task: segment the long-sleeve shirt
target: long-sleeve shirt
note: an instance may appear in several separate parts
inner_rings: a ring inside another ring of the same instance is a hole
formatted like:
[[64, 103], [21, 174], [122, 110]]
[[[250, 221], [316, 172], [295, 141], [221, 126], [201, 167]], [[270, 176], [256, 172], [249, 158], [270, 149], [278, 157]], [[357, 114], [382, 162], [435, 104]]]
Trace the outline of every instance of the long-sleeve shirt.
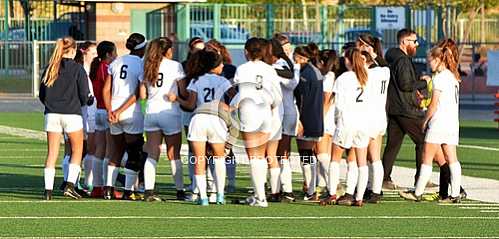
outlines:
[[[39, 94], [39, 98], [45, 107], [45, 113], [74, 114], [81, 115], [81, 106], [85, 105], [88, 101], [90, 91], [89, 90], [87, 75], [83, 67], [83, 66], [68, 58], [63, 58], [60, 64], [59, 75], [51, 87], [47, 87], [44, 83], [41, 83]], [[42, 80], [46, 73], [45, 71], [42, 78]]]

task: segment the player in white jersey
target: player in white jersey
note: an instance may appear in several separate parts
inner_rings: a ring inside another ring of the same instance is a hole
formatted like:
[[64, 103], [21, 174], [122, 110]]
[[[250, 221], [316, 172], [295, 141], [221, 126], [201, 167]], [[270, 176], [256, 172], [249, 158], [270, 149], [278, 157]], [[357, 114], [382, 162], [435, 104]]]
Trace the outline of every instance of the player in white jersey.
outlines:
[[240, 129], [248, 157], [250, 161], [250, 168], [252, 181], [255, 188], [255, 196], [247, 198], [250, 206], [264, 207], [268, 206], [265, 193], [265, 184], [268, 166], [266, 159], [268, 141], [273, 137], [272, 120], [272, 109], [281, 104], [280, 86], [278, 84], [278, 77], [274, 68], [263, 61], [268, 51], [268, 45], [267, 40], [258, 38], [250, 38], [245, 45], [245, 54], [248, 61], [237, 68], [234, 81], [238, 86], [239, 90], [239, 100], [235, 106], [239, 115], [240, 123]]
[[[384, 172], [381, 160], [381, 153], [382, 139], [387, 127], [387, 115], [386, 111], [387, 91], [390, 78], [390, 69], [387, 67], [376, 66], [369, 69], [368, 72], [369, 104], [370, 115], [369, 113], [370, 122], [368, 132], [370, 139], [368, 147], [368, 159], [371, 168], [370, 170], [368, 190], [365, 200], [370, 203], [378, 203], [381, 198], [381, 194]], [[368, 64], [372, 63], [371, 55], [365, 55], [368, 60]]]
[[[321, 205], [333, 204], [336, 200], [336, 191], [339, 181], [339, 164], [345, 149], [354, 149], [356, 158], [356, 170], [349, 170], [347, 177], [347, 193], [336, 201], [341, 205], [348, 205], [363, 206], [363, 195], [368, 182], [368, 169], [366, 159], [369, 140], [367, 129], [369, 115], [368, 110], [369, 105], [368, 100], [369, 92], [367, 66], [365, 57], [358, 48], [349, 48], [345, 53], [345, 65], [349, 70], [338, 77], [334, 85], [333, 91], [335, 99], [335, 114], [336, 128], [333, 140], [332, 159], [329, 169], [329, 198], [321, 201]], [[356, 186], [356, 191], [355, 200], [353, 193]]]
[[320, 52], [319, 58], [321, 63], [320, 71], [324, 74], [323, 89], [323, 103], [324, 125], [324, 133], [323, 135], [317, 144], [315, 155], [316, 155], [319, 167], [317, 169], [317, 188], [314, 200], [319, 200], [321, 193], [326, 191], [328, 174], [329, 164], [331, 160], [331, 152], [332, 138], [334, 135], [335, 127], [334, 116], [335, 108], [333, 95], [332, 93], [334, 84], [336, 77], [335, 73], [339, 67], [339, 61], [335, 50], [324, 50]]
[[128, 159], [125, 168], [126, 179], [125, 182], [125, 193], [122, 199], [132, 200], [137, 199], [132, 190], [138, 178], [138, 173], [142, 168], [143, 126], [143, 116], [140, 109], [140, 104], [137, 103], [137, 95], [141, 77], [143, 73], [143, 67], [142, 58], [146, 44], [145, 36], [134, 32], [127, 40], [126, 47], [130, 50], [130, 54], [119, 57], [111, 63], [108, 69], [108, 76], [105, 82], [103, 93], [105, 105], [108, 112], [108, 119], [110, 123], [110, 130], [113, 147], [112, 157], [108, 164], [106, 186], [104, 194], [105, 199], [111, 199], [114, 189], [114, 185], [119, 171], [119, 167], [125, 151], [128, 153]]
[[144, 126], [146, 132], [147, 140], [148, 157], [145, 163], [144, 168], [145, 200], [149, 202], [162, 200], [154, 192], [157, 163], [160, 157], [161, 147], [164, 139], [167, 147], [167, 155], [171, 165], [172, 175], [175, 182], [177, 193], [177, 199], [182, 200], [185, 198], [182, 169], [182, 162], [180, 156], [182, 124], [181, 123], [181, 111], [179, 105], [171, 95], [177, 94], [178, 87], [177, 82], [185, 76], [183, 69], [180, 63], [172, 60], [173, 54], [173, 43], [167, 38], [161, 37], [151, 41], [148, 45], [144, 59], [144, 71], [142, 83], [140, 87], [140, 97], [147, 100], [147, 105]]
[[[277, 151], [277, 156], [280, 161], [281, 170], [280, 175], [280, 182], [282, 189], [282, 194], [280, 199], [286, 202], [293, 202], [296, 200], [292, 190], [292, 173], [289, 159], [292, 137], [296, 136], [296, 130], [298, 117], [298, 113], [293, 92], [298, 84], [299, 79], [300, 65], [295, 65], [290, 57], [292, 57], [291, 46], [286, 36], [281, 34], [275, 34], [272, 40], [272, 47], [273, 55], [278, 58], [276, 62], [273, 65], [276, 70], [279, 77], [283, 99], [282, 135]], [[270, 201], [275, 201], [272, 197]]]
[[[209, 202], [207, 192], [207, 162], [213, 161], [214, 167], [214, 179], [216, 192], [216, 204], [225, 204], [224, 193], [226, 172], [225, 161], [225, 146], [228, 131], [226, 123], [216, 115], [208, 114], [195, 114], [192, 118], [189, 126], [188, 139], [191, 145], [194, 157], [189, 159], [193, 161], [195, 165], [195, 170], [194, 174], [195, 178], [196, 191], [200, 193], [197, 202], [198, 205], [207, 206]], [[187, 109], [194, 109], [214, 101], [219, 101], [227, 90], [231, 87], [230, 81], [220, 75], [223, 68], [223, 57], [216, 52], [209, 50], [202, 50], [193, 54], [189, 60], [188, 64], [195, 67], [188, 70], [195, 72], [187, 88], [189, 95], [186, 100], [179, 98], [176, 99]], [[213, 155], [207, 156], [207, 144]], [[213, 107], [217, 110], [219, 105], [214, 103]]]
[[461, 172], [461, 167], [457, 157], [456, 149], [459, 139], [459, 119], [458, 115], [459, 105], [459, 90], [460, 78], [458, 70], [458, 65], [452, 49], [447, 46], [436, 46], [430, 52], [428, 58], [433, 72], [436, 72], [433, 82], [432, 100], [426, 114], [422, 128], [426, 133], [420, 175], [416, 185], [415, 192], [411, 192], [401, 193], [401, 196], [411, 200], [421, 201], [427, 183], [431, 176], [433, 158], [441, 148], [449, 165], [451, 176], [451, 196], [445, 201], [457, 203], [460, 202]]

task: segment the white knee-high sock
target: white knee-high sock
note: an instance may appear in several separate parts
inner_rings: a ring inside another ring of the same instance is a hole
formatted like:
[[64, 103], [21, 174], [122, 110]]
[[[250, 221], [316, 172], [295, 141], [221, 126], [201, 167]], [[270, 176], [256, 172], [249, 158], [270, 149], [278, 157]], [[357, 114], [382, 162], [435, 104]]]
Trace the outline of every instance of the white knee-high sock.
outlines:
[[226, 172], [225, 157], [215, 157], [214, 159], [215, 175], [214, 173], [215, 179], [215, 183], [217, 192], [223, 194], [225, 186]]
[[310, 187], [310, 186], [312, 179], [312, 173], [311, 164], [307, 163], [307, 164], [302, 163], [301, 168], [302, 168], [302, 172], [305, 183], [305, 185], [308, 187], [306, 188]]
[[269, 169], [270, 173], [270, 178], [271, 192], [272, 194], [276, 194], [279, 193], [280, 189], [280, 176], [281, 170], [278, 166], [277, 168], [271, 168]]
[[119, 173], [119, 168], [111, 165], [108, 165], [107, 168], [106, 186], [110, 187], [114, 187], [117, 177]]
[[102, 164], [102, 168], [103, 182], [104, 186], [106, 186], [108, 178], [108, 165], [110, 160], [108, 160], [110, 159], [105, 157], [103, 160]]
[[156, 169], [157, 165], [157, 161], [153, 159], [148, 157], [145, 163], [144, 168], [144, 186], [145, 190], [154, 190], [155, 185]]
[[204, 199], [208, 198], [206, 188], [206, 175], [195, 175], [195, 179], [197, 187], [198, 192], [199, 190], [200, 198]]
[[415, 194], [418, 196], [422, 195], [424, 192], [427, 182], [430, 180], [432, 172], [432, 165], [429, 165], [421, 164], [421, 166], [419, 178], [416, 184]]
[[461, 181], [461, 166], [459, 162], [457, 161], [449, 165], [450, 170], [451, 174], [451, 196], [453, 197], [457, 197], [460, 195]]
[[329, 175], [328, 184], [328, 188], [330, 195], [336, 195], [337, 188], [339, 183], [340, 173], [340, 166], [338, 162], [334, 161], [331, 161], [329, 165], [329, 169], [328, 171]]
[[79, 174], [81, 170], [80, 165], [75, 164], [71, 163], [70, 162], [68, 169], [69, 167], [68, 177], [67, 182], [70, 182], [76, 185], [77, 179]]
[[100, 158], [94, 157], [93, 164], [93, 171], [92, 176], [93, 174], [93, 185], [96, 187], [102, 187], [103, 185], [103, 165], [103, 160]]
[[356, 162], [354, 161], [350, 162], [348, 162], [347, 184], [346, 185], [346, 193], [352, 195], [354, 194], [358, 179], [359, 175], [358, 167]]
[[130, 191], [131, 191], [133, 187], [137, 180], [138, 176], [138, 172], [127, 168], [125, 168], [125, 177], [126, 175], [125, 182], [125, 190]]
[[68, 181], [69, 166], [71, 157], [69, 156], [71, 155], [65, 155], [61, 163], [61, 165], [63, 173], [63, 177], [65, 182]]
[[251, 159], [250, 162], [250, 168], [252, 181], [255, 188], [255, 194], [258, 200], [264, 200], [266, 199], [265, 192], [265, 184], [267, 172], [267, 164], [266, 160], [262, 159]]
[[212, 158], [208, 161], [207, 162], [207, 169], [206, 173], [207, 179], [207, 192], [209, 192], [211, 193], [216, 191], [215, 181], [214, 177], [215, 171], [213, 158]]
[[280, 178], [282, 186], [283, 192], [290, 193], [292, 192], [292, 173], [290, 165], [290, 161], [287, 159], [282, 159], [281, 162], [281, 171]]
[[314, 193], [315, 193], [317, 182], [317, 171], [318, 173], [317, 166], [317, 161], [315, 157], [312, 157], [310, 161], [311, 179], [308, 186], [308, 190], [307, 194], [311, 195]]
[[371, 182], [372, 186], [371, 190], [375, 193], [380, 195], [382, 188], [384, 173], [384, 171], [383, 166], [381, 160], [378, 160], [372, 163], [372, 174], [371, 172], [372, 176]]
[[319, 175], [318, 180], [319, 178], [318, 185], [319, 187], [323, 187], [327, 186], [327, 185], [329, 166], [331, 159], [329, 154], [319, 154], [317, 156], [319, 167], [319, 171], [318, 169]]
[[368, 180], [367, 189], [372, 191], [373, 183], [373, 166], [371, 162], [369, 162], [367, 163], [368, 169], [368, 174], [369, 172]]
[[87, 154], [85, 157], [83, 162], [84, 166], [84, 178], [85, 176], [84, 182], [86, 186], [93, 186], [93, 166], [94, 156], [92, 155]]
[[369, 174], [369, 170], [367, 165], [365, 165], [358, 168], [358, 176], [357, 185], [356, 200], [359, 201], [363, 200], [363, 196], [367, 186]]
[[183, 178], [183, 174], [182, 161], [179, 159], [175, 159], [177, 160], [170, 160], [172, 173], [173, 178], [175, 182], [176, 188], [176, 190], [182, 190], [184, 189]]
[[44, 174], [45, 190], [53, 190], [53, 187], [55, 175], [56, 171], [55, 168], [45, 168], [44, 170]]

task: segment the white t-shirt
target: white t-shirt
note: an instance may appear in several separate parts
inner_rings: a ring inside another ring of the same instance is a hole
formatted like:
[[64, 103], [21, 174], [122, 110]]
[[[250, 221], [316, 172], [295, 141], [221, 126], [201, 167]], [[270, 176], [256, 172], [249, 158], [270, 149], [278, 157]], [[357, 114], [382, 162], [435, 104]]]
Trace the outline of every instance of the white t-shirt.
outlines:
[[368, 110], [369, 106], [368, 101], [369, 92], [369, 87], [361, 87], [354, 72], [352, 71], [348, 71], [339, 76], [334, 84], [333, 91], [335, 95], [335, 120], [338, 128], [351, 129], [356, 129], [358, 130], [367, 128], [368, 120]]
[[436, 74], [433, 80], [433, 91], [440, 91], [440, 95], [436, 111], [430, 120], [429, 127], [434, 131], [442, 131], [457, 132], [459, 129], [459, 118], [458, 114], [459, 106], [459, 84], [452, 72], [447, 69]]
[[196, 80], [192, 80], [187, 88], [189, 90], [197, 93], [196, 105], [199, 106], [205, 103], [208, 103], [215, 100], [220, 100], [223, 96], [226, 91], [231, 87], [230, 81], [223, 77], [215, 74], [207, 73]]
[[[109, 65], [108, 72], [112, 77], [112, 96], [111, 103], [113, 111], [117, 109], [127, 101], [130, 96], [135, 94], [139, 85], [141, 76], [143, 75], [143, 63], [140, 57], [133, 55], [125, 55], [118, 58]], [[120, 115], [120, 119], [132, 118], [134, 113], [140, 113], [140, 104], [133, 104]]]
[[[291, 79], [289, 79], [278, 76], [280, 83], [282, 97], [283, 109], [285, 115], [297, 115], [297, 110], [296, 105], [294, 100], [294, 96], [293, 92], [299, 82], [299, 65], [294, 66], [294, 77]], [[288, 64], [284, 59], [280, 58], [272, 66], [276, 69], [284, 69], [284, 67], [291, 68]]]
[[387, 93], [390, 77], [390, 69], [387, 67], [375, 67], [368, 70], [368, 85], [370, 94], [369, 97], [369, 102], [370, 106], [369, 107], [371, 114], [377, 117], [383, 117], [383, 119], [386, 119], [386, 109]]
[[[173, 60], [167, 59], [163, 59], [160, 65], [158, 72], [158, 79], [155, 85], [146, 84], [147, 88], [148, 96], [147, 106], [146, 109], [146, 113], [151, 113], [168, 112], [175, 115], [181, 115], [180, 107], [178, 102], [170, 102], [166, 96], [168, 93], [172, 93], [177, 94], [178, 88], [177, 82], [185, 77], [185, 74], [183, 70], [182, 65], [178, 62]], [[141, 79], [144, 77], [142, 75]]]
[[275, 107], [279, 107], [282, 103], [282, 93], [281, 91], [279, 77], [273, 67], [261, 61], [257, 60], [258, 61], [249, 61], [239, 66], [236, 71], [234, 79], [235, 84], [239, 84], [239, 89], [240, 99], [251, 98], [257, 103], [262, 103], [264, 102]]

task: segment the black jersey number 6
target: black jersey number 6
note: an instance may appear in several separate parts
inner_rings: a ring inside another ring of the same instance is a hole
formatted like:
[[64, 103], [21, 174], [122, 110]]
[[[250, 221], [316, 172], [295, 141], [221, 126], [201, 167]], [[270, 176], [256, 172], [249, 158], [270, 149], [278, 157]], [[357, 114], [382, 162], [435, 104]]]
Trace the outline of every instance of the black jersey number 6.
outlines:
[[120, 79], [126, 79], [127, 77], [127, 71], [126, 71], [128, 67], [128, 65], [122, 65], [120, 72]]

